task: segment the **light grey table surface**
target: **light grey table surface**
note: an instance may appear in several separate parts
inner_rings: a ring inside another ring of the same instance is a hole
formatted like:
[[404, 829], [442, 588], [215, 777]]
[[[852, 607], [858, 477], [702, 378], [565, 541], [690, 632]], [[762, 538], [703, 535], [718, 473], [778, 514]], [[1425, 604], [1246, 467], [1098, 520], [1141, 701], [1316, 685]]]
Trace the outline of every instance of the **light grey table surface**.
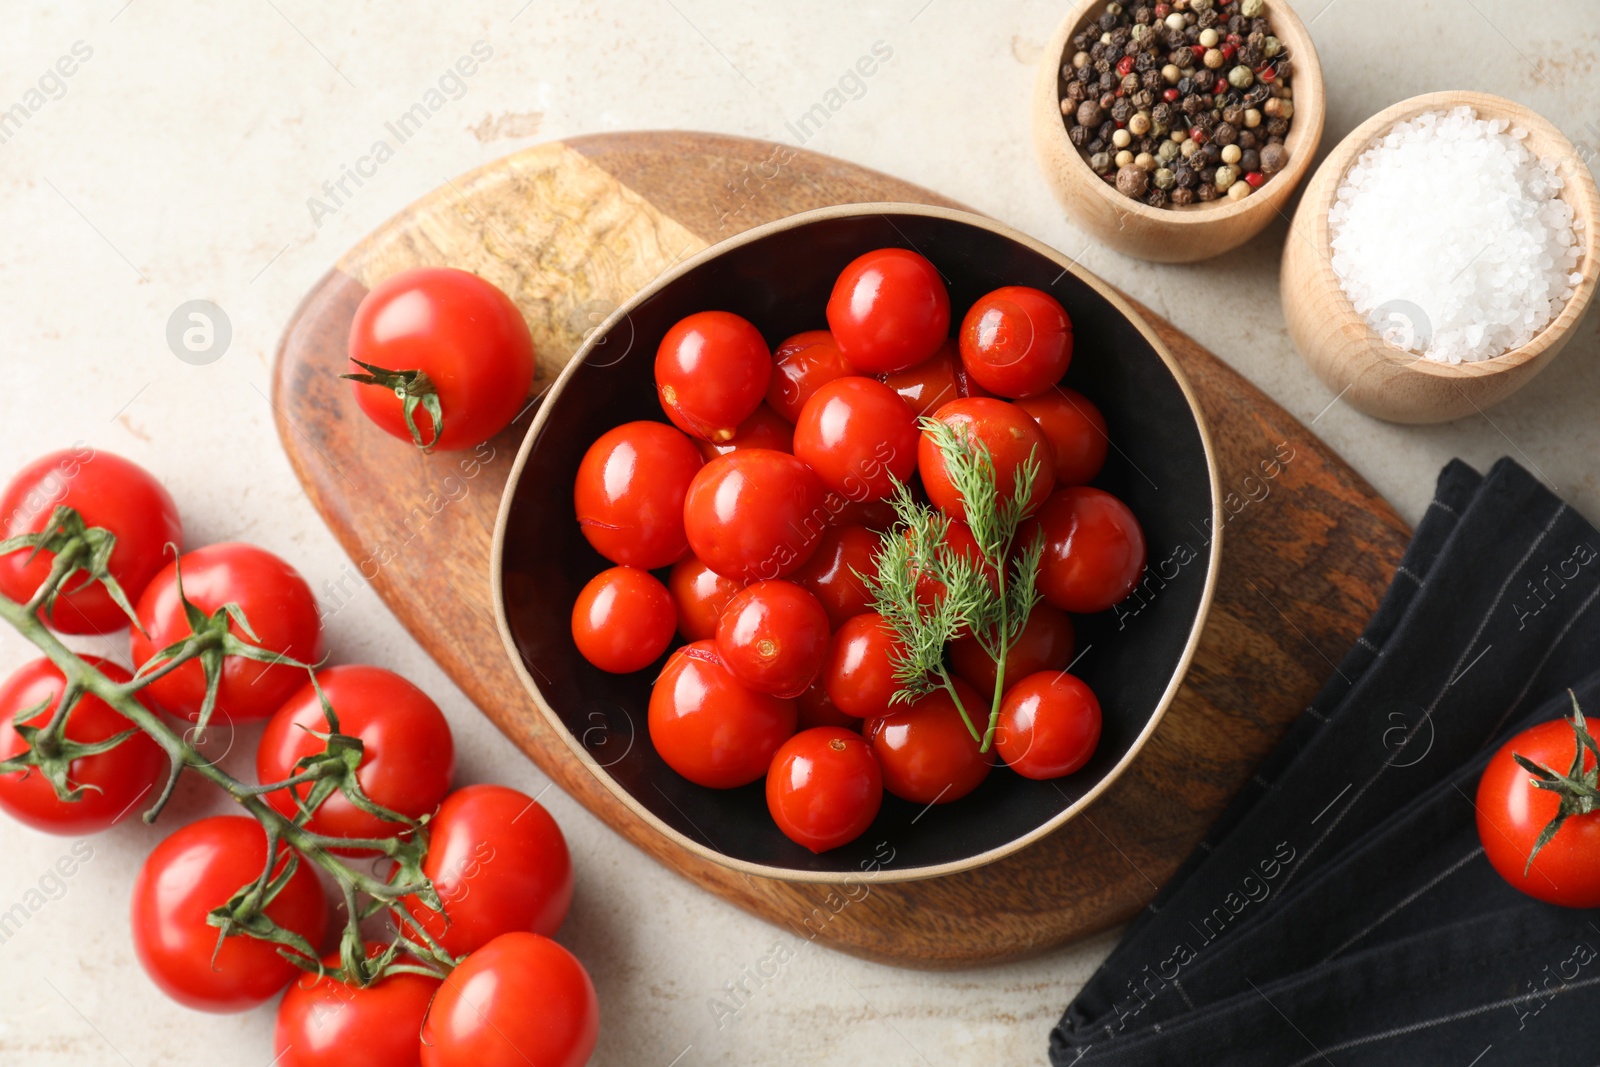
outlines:
[[[1042, 238], [1167, 316], [1318, 431], [1413, 522], [1427, 503], [1438, 467], [1455, 455], [1481, 466], [1506, 453], [1519, 458], [1590, 515], [1600, 514], [1598, 317], [1591, 315], [1566, 353], [1525, 391], [1484, 416], [1420, 430], [1377, 423], [1336, 402], [1293, 353], [1277, 301], [1282, 222], [1237, 252], [1198, 267], [1151, 266], [1090, 245], [1059, 211], [1034, 163], [1026, 114], [1034, 66], [1066, 5], [1035, 0], [859, 0], [783, 5], [694, 0], [313, 3], [308, 0], [96, 0], [15, 10], [0, 41], [0, 108], [22, 101], [63, 54], [92, 53], [0, 142], [0, 359], [6, 430], [0, 438], [0, 473], [77, 439], [130, 457], [160, 475], [179, 500], [191, 544], [243, 538], [285, 555], [320, 589], [345, 558], [300, 490], [277, 443], [267, 399], [272, 351], [299, 297], [347, 247], [411, 200], [460, 172], [540, 140], [613, 129], [692, 128], [792, 141], [786, 127], [880, 41], [894, 56], [807, 146], [919, 182]], [[1041, 1062], [1050, 1024], [1116, 940], [1110, 933], [1017, 965], [941, 975], [899, 970], [803, 947], [727, 1026], [716, 1026], [709, 1002], [785, 935], [658, 868], [554, 788], [544, 796], [575, 850], [578, 898], [560, 938], [588, 965], [602, 998], [603, 1032], [595, 1063], [644, 1067], [768, 1063], [949, 1065]], [[205, 1017], [168, 1003], [141, 975], [126, 929], [129, 888], [142, 857], [171, 826], [223, 806], [191, 780], [156, 829], [136, 822], [91, 840], [92, 857], [64, 882], [45, 875], [71, 844], [0, 820], [0, 914], [28, 900], [27, 919], [0, 936], [0, 1066], [270, 1064], [273, 1011]], [[1590, 0], [1331, 0], [1300, 3], [1322, 57], [1330, 103], [1323, 150], [1383, 105], [1429, 90], [1474, 87], [1536, 107], [1583, 146], [1600, 146], [1600, 8]], [[329, 622], [334, 657], [394, 667], [436, 695], [457, 731], [461, 781], [499, 781], [538, 794], [546, 779], [480, 717], [366, 589]], [[315, 218], [309, 202], [478, 40], [494, 57], [337, 211]], [[191, 298], [215, 301], [231, 320], [232, 344], [219, 361], [199, 367], [175, 359], [163, 336], [170, 313]], [[14, 669], [32, 650], [10, 632], [0, 635], [0, 668]]]

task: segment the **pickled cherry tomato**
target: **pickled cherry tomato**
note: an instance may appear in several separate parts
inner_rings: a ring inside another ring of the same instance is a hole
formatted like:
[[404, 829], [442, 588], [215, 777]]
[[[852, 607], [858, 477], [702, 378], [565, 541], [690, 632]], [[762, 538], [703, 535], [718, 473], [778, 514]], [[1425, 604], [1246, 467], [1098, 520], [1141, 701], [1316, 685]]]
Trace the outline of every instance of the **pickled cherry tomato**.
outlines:
[[748, 582], [784, 577], [803, 565], [812, 555], [829, 517], [824, 505], [824, 487], [809, 467], [794, 456], [766, 449], [742, 449], [711, 461], [694, 477], [683, 504], [685, 530], [694, 554], [722, 576]]
[[984, 295], [970, 308], [962, 322], [959, 338], [961, 358], [971, 376], [992, 393], [1012, 398], [1029, 397], [1046, 391], [1057, 383], [1070, 365], [1073, 348], [1072, 323], [1057, 299], [1040, 290], [1022, 286], [1006, 286]]
[[[1026, 510], [1034, 511], [1050, 493], [1054, 483], [1054, 461], [1049, 443], [1035, 420], [1015, 405], [996, 399], [976, 397], [951, 402], [938, 410], [933, 418], [950, 425], [969, 442], [981, 443], [989, 450], [1001, 499], [1009, 499], [1013, 493], [1015, 473], [1032, 455], [1041, 466]], [[946, 474], [943, 456], [928, 432], [924, 430], [919, 443], [918, 466], [928, 498], [952, 518], [966, 520], [965, 505], [960, 493]]]
[[899, 640], [882, 616], [869, 612], [847, 620], [833, 635], [823, 673], [828, 698], [839, 711], [864, 720], [889, 714], [892, 696], [899, 689], [894, 662], [904, 651]]
[[648, 711], [648, 730], [656, 751], [674, 771], [698, 785], [722, 789], [746, 785], [765, 774], [777, 750], [795, 731], [797, 711], [794, 700], [758, 693], [744, 686], [725, 668], [712, 641], [698, 641], [681, 647], [669, 658], [652, 691]]
[[827, 319], [834, 339], [849, 364], [860, 374], [887, 374], [911, 368], [934, 354], [949, 334], [950, 307], [947, 289], [936, 268], [922, 255], [906, 249], [886, 248], [866, 253], [847, 265], [836, 281], [827, 305]]
[[1089, 486], [1066, 487], [1052, 494], [1034, 518], [1019, 531], [1019, 538], [1025, 545], [1041, 529], [1046, 543], [1040, 566], [1038, 586], [1046, 601], [1063, 610], [1078, 614], [1090, 614], [1106, 610], [1125, 598], [1136, 587], [1146, 564], [1146, 541], [1136, 518], [1126, 505], [1110, 494]]
[[[883, 774], [884, 788], [897, 797], [918, 804], [948, 803], [970, 794], [989, 774], [993, 760], [979, 751], [979, 742], [973, 737], [948, 691], [940, 687], [909, 705], [897, 705], [895, 710], [869, 726], [868, 733]], [[975, 728], [981, 733], [987, 728], [989, 703], [963, 681], [955, 679], [955, 688]]]
[[1094, 753], [1101, 733], [1102, 715], [1098, 700], [1088, 685], [1062, 670], [1049, 670], [1029, 675], [1010, 688], [1004, 697], [995, 736], [995, 749], [1012, 769], [1027, 778], [1041, 780], [1064, 776], [1082, 768]]
[[794, 735], [778, 750], [766, 779], [766, 795], [769, 811], [783, 834], [817, 854], [854, 841], [871, 825], [881, 806], [883, 790], [882, 775], [869, 743], [851, 729], [820, 726]]
[[825, 662], [829, 641], [828, 616], [815, 596], [794, 582], [773, 580], [754, 583], [738, 594], [723, 612], [716, 631], [716, 647], [725, 666], [741, 683], [757, 691], [783, 697], [796, 697], [809, 687]]
[[911, 368], [885, 376], [884, 382], [908, 403], [918, 418], [931, 415], [946, 402], [971, 396], [987, 396], [992, 395], [973, 379], [960, 359], [955, 339], [946, 339], [932, 357]]
[[615, 563], [649, 569], [667, 566], [682, 557], [689, 548], [684, 529], [684, 502], [691, 482], [704, 463], [692, 440], [675, 428], [653, 421], [628, 422], [607, 432], [592, 444], [579, 465], [574, 494], [576, 514], [584, 536], [599, 553]]
[[791, 423], [796, 421], [802, 408], [816, 390], [829, 381], [857, 373], [840, 352], [830, 332], [826, 330], [813, 330], [794, 335], [781, 343], [773, 352], [773, 372], [768, 388], [766, 402], [774, 412]]
[[825, 678], [820, 675], [811, 686], [796, 699], [799, 729], [803, 730], [821, 726], [841, 726], [856, 730], [862, 725], [862, 720], [848, 715], [838, 709], [827, 695]]
[[696, 557], [690, 554], [672, 567], [667, 584], [677, 610], [678, 631], [688, 642], [713, 638], [724, 607], [744, 588], [740, 582], [719, 575]]
[[705, 311], [689, 315], [671, 327], [661, 341], [655, 361], [655, 377], [660, 404], [674, 424], [693, 437], [720, 443], [733, 437], [741, 424], [754, 412], [766, 394], [773, 364], [764, 338], [749, 321], [726, 311]]
[[872, 597], [860, 575], [872, 576], [876, 574], [876, 560], [881, 544], [881, 536], [861, 525], [831, 525], [823, 531], [816, 550], [810, 560], [790, 576], [792, 580], [810, 591], [819, 601], [826, 612], [831, 626], [838, 627], [851, 617], [871, 610]]
[[1083, 395], [1073, 390], [1058, 386], [1036, 396], [1016, 401], [1016, 405], [1036, 420], [1050, 445], [1055, 465], [1056, 484], [1061, 485], [1086, 485], [1097, 476], [1104, 464], [1109, 446], [1106, 422], [1097, 407]]
[[834, 380], [817, 389], [802, 410], [794, 428], [794, 453], [815, 471], [826, 487], [854, 501], [888, 498], [897, 484], [908, 480], [916, 469], [919, 434], [914, 413], [904, 400], [886, 385], [871, 378], [852, 376]]
[[667, 650], [677, 625], [674, 602], [666, 587], [647, 571], [631, 567], [615, 567], [601, 572], [588, 582], [579, 593], [572, 611], [572, 636], [581, 654], [593, 665], [610, 673], [628, 673], [645, 668]]
[[[1075, 649], [1075, 634], [1069, 616], [1046, 602], [1039, 602], [1031, 612], [1021, 631], [1008, 647], [1005, 662], [1005, 684], [1009, 688], [1026, 676], [1045, 670], [1063, 671], [1071, 664]], [[996, 662], [983, 648], [976, 638], [969, 635], [958, 639], [950, 644], [950, 656], [956, 672], [986, 696], [992, 696], [997, 682]]]
[[704, 458], [708, 461], [724, 454], [742, 449], [763, 448], [784, 452], [792, 452], [794, 427], [764, 403], [739, 425], [733, 437], [723, 442], [696, 440], [696, 444]]

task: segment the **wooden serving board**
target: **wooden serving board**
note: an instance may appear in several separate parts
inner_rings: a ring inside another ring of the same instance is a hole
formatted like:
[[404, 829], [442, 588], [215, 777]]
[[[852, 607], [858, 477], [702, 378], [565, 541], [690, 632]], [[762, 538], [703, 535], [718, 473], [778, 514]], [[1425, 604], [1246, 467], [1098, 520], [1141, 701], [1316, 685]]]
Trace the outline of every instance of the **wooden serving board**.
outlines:
[[490, 591], [490, 540], [502, 489], [529, 414], [477, 452], [424, 456], [366, 422], [341, 380], [349, 323], [368, 286], [406, 267], [444, 264], [476, 271], [511, 294], [529, 321], [539, 353], [539, 384], [547, 386], [594, 325], [660, 270], [722, 238], [798, 211], [844, 202], [909, 201], [958, 206], [926, 190], [842, 161], [766, 142], [682, 131], [597, 135], [535, 146], [457, 179], [413, 204], [344, 256], [307, 296], [287, 328], [275, 370], [274, 399], [280, 436], [307, 493], [352, 558], [342, 597], [368, 583], [489, 718], [560, 786], [653, 858], [710, 891], [794, 933], [861, 956], [908, 966], [962, 967], [1022, 957], [1125, 921], [1153, 896], [1313, 694], [1374, 609], [1410, 535], [1403, 521], [1370, 487], [1301, 424], [1170, 324], [1144, 311], [1186, 371], [1200, 398], [1215, 443], [1228, 519], [1215, 605], [1184, 685], [1155, 735], [1125, 774], [1084, 814], [1026, 850], [978, 870], [926, 881], [835, 888], [751, 878], [703, 860], [658, 835], [618, 801], [574, 758], [524, 694], [495, 628]]

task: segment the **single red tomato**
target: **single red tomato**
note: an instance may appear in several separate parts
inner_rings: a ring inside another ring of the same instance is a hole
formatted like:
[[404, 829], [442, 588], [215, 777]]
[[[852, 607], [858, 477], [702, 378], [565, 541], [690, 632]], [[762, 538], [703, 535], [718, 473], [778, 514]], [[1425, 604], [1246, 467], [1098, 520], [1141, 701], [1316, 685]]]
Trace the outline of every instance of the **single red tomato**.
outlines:
[[764, 775], [777, 748], [794, 733], [798, 714], [793, 700], [756, 692], [740, 683], [720, 660], [714, 641], [696, 641], [680, 648], [670, 657], [652, 691], [648, 711], [649, 734], [658, 754], [674, 771], [698, 785], [721, 789], [746, 785]]
[[1057, 485], [1082, 485], [1091, 482], [1104, 465], [1109, 446], [1106, 422], [1098, 408], [1083, 395], [1073, 390], [1059, 386], [1038, 395], [1017, 401], [1017, 405], [1036, 420], [1050, 445], [1055, 465]]
[[861, 576], [875, 577], [878, 553], [881, 547], [881, 535], [860, 525], [831, 525], [822, 532], [816, 552], [806, 564], [791, 575], [791, 579], [811, 592], [818, 600], [826, 612], [831, 626], [838, 627], [847, 619], [871, 610], [872, 596]]
[[[303, 973], [290, 985], [278, 1007], [274, 1039], [275, 1058], [269, 1067], [421, 1067], [420, 1033], [427, 1011], [441, 984], [440, 980], [408, 972], [392, 973], [366, 987], [350, 985], [328, 976]], [[341, 964], [337, 952], [322, 960], [330, 972]], [[367, 957], [374, 958], [384, 950], [383, 944], [367, 944]]]
[[686, 316], [667, 331], [659, 346], [655, 362], [655, 378], [661, 406], [675, 425], [691, 436], [721, 443], [732, 438], [740, 424], [752, 415], [765, 396], [772, 371], [772, 357], [760, 332], [743, 317], [724, 311], [703, 311]]
[[[1001, 501], [1014, 496], [1016, 471], [1033, 456], [1040, 468], [1026, 509], [1030, 513], [1041, 505], [1054, 486], [1054, 463], [1051, 449], [1037, 423], [1016, 405], [992, 398], [977, 397], [949, 402], [937, 411], [934, 418], [953, 427], [965, 441], [988, 448]], [[918, 449], [918, 468], [929, 500], [953, 518], [966, 520], [965, 501], [947, 474], [942, 453], [929, 431], [922, 431]]]
[[917, 252], [898, 248], [885, 248], [866, 253], [849, 263], [837, 278], [827, 305], [827, 320], [840, 351], [855, 370], [862, 374], [889, 374], [915, 366], [932, 355], [949, 335], [950, 305], [947, 289], [935, 266]]
[[792, 455], [765, 449], [747, 449], [722, 456], [705, 465], [691, 483], [684, 504], [684, 524], [690, 546], [696, 556], [721, 575], [746, 582], [785, 577], [804, 564], [814, 552], [827, 521], [822, 484], [808, 466]]
[[[219, 929], [207, 923], [209, 912], [227, 904], [237, 891], [259, 879], [267, 860], [266, 832], [256, 820], [241, 816], [212, 816], [180, 828], [156, 846], [146, 859], [133, 886], [131, 917], [134, 947], [145, 972], [166, 995], [195, 1010], [223, 1013], [250, 1010], [275, 995], [302, 971], [280, 955], [276, 944], [241, 934], [225, 938], [218, 948]], [[273, 875], [279, 877], [292, 856], [299, 862], [281, 891], [262, 911], [280, 927], [300, 935], [315, 948], [321, 943], [327, 926], [327, 903], [313, 866], [287, 846], [281, 845]]]
[[[535, 373], [535, 352], [529, 329], [519, 309], [503, 291], [475, 274], [450, 268], [428, 267], [404, 271], [381, 282], [363, 298], [352, 321], [349, 340], [350, 376], [358, 405], [374, 423], [393, 436], [432, 448], [451, 450], [473, 447], [494, 436], [525, 408]], [[441, 432], [420, 396], [436, 395], [443, 423]], [[412, 401], [415, 433], [408, 427], [405, 412], [408, 395]]]
[[592, 578], [579, 593], [572, 611], [571, 628], [574, 641], [583, 657], [601, 670], [618, 674], [642, 670], [665, 652], [672, 639], [678, 620], [673, 598], [663, 583], [647, 571], [632, 567], [611, 567]]
[[1026, 545], [1040, 529], [1045, 542], [1037, 586], [1045, 599], [1059, 609], [1078, 614], [1091, 614], [1109, 609], [1133, 591], [1143, 573], [1146, 561], [1146, 541], [1135, 515], [1119, 499], [1099, 489], [1081, 486], [1063, 488], [1053, 493], [1032, 521], [1019, 531], [1019, 542]]
[[695, 556], [689, 554], [672, 567], [667, 584], [676, 606], [678, 631], [687, 641], [698, 641], [713, 638], [723, 610], [744, 586], [741, 582], [719, 575]]
[[1071, 774], [1084, 766], [1093, 755], [1101, 733], [1102, 715], [1098, 700], [1087, 684], [1063, 670], [1047, 670], [1027, 675], [1005, 692], [993, 745], [1003, 760], [1016, 772], [1029, 779], [1044, 780]]
[[[34, 829], [54, 834], [83, 835], [105, 830], [125, 818], [146, 795], [153, 803], [169, 766], [165, 752], [145, 733], [137, 731], [109, 751], [73, 759], [67, 770], [68, 786], [83, 790], [76, 801], [63, 801], [39, 768], [0, 774], [0, 809]], [[18, 725], [44, 728], [55, 713], [66, 685], [65, 676], [49, 659], [39, 658], [24, 665], [0, 683], [0, 762], [19, 755], [30, 747], [17, 730]], [[64, 739], [88, 746], [109, 739], [133, 726], [120, 713], [91, 693], [84, 693], [69, 712]], [[84, 654], [82, 659], [114, 683], [126, 683], [131, 676], [116, 663]], [[41, 710], [17, 723], [17, 714], [48, 702]]]
[[826, 659], [829, 641], [829, 623], [826, 611], [814, 595], [795, 583], [775, 580], [753, 583], [735, 597], [721, 616], [716, 633], [716, 646], [724, 666], [744, 685], [759, 692], [785, 697], [796, 697], [811, 685]]
[[[166, 544], [182, 547], [182, 531], [177, 508], [170, 494], [144, 469], [116, 455], [82, 446], [41, 456], [18, 471], [0, 494], [0, 540], [45, 531], [58, 505], [75, 509], [86, 528], [104, 528], [117, 539], [106, 566], [130, 603], [135, 605], [153, 576], [164, 566]], [[40, 614], [55, 631], [73, 634], [110, 633], [130, 628], [130, 620], [100, 582], [87, 582], [87, 573], [81, 570], [65, 580], [51, 609]], [[0, 593], [25, 605], [50, 573], [56, 557], [52, 551], [23, 548], [0, 557]]]
[[859, 730], [863, 720], [848, 715], [838, 709], [828, 697], [825, 678], [820, 675], [796, 700], [798, 716], [797, 721], [798, 729], [804, 730], [822, 726], [836, 726]]
[[[949, 803], [970, 793], [984, 781], [992, 766], [991, 758], [979, 751], [979, 741], [973, 737], [948, 691], [941, 687], [909, 705], [898, 705], [894, 711], [870, 727], [869, 734], [874, 753], [882, 769], [885, 790], [898, 797], [917, 804]], [[989, 703], [958, 677], [954, 684], [974, 728], [982, 734], [988, 725]]]
[[991, 396], [990, 392], [974, 380], [961, 361], [956, 340], [947, 338], [930, 358], [906, 370], [887, 375], [883, 381], [909, 404], [918, 418], [932, 415], [947, 402], [973, 396]]
[[579, 466], [574, 491], [575, 512], [583, 534], [596, 551], [614, 563], [650, 570], [670, 565], [684, 555], [688, 546], [684, 529], [684, 501], [691, 482], [705, 463], [690, 438], [672, 427], [656, 422], [632, 421], [606, 432], [589, 447]]
[[989, 390], [1001, 396], [1016, 398], [1038, 395], [1054, 386], [1067, 371], [1073, 352], [1072, 324], [1064, 308], [1054, 297], [1038, 289], [1022, 286], [1006, 286], [984, 295], [969, 310], [963, 320], [959, 336], [961, 359], [973, 378]]
[[784, 452], [792, 452], [794, 429], [792, 425], [766, 404], [761, 404], [750, 417], [739, 424], [734, 436], [723, 442], [697, 440], [696, 444], [704, 458], [708, 461], [724, 454], [742, 449], [761, 448]]
[[[1476, 799], [1478, 833], [1486, 855], [1493, 867], [1511, 886], [1536, 899], [1559, 906], [1589, 909], [1600, 907], [1600, 811], [1569, 814], [1553, 837], [1534, 853], [1539, 836], [1561, 811], [1562, 799], [1557, 793], [1535, 787], [1533, 773], [1515, 763], [1516, 754], [1563, 776], [1572, 771], [1579, 744], [1573, 723], [1557, 719], [1524, 730], [1502, 745], [1489, 762], [1479, 782]], [[1594, 788], [1596, 761], [1593, 752], [1586, 750], [1581, 772]]]
[[412, 897], [404, 898], [404, 906], [447, 951], [457, 956], [475, 951], [501, 934], [524, 931], [553, 936], [567, 915], [573, 894], [573, 871], [567, 843], [556, 821], [541, 804], [519, 791], [498, 785], [482, 784], [463, 787], [448, 795], [429, 825], [429, 849], [422, 866], [445, 907], [443, 916]]
[[[237, 605], [255, 638], [231, 620], [229, 630], [238, 639], [309, 665], [322, 660], [324, 645], [319, 606], [307, 582], [291, 565], [264, 549], [241, 543], [214, 544], [187, 553], [155, 575], [136, 607], [144, 632], [132, 630], [130, 648], [135, 663], [148, 664], [158, 651], [192, 634], [178, 591], [180, 566], [183, 596], [208, 618], [227, 604]], [[243, 722], [267, 718], [307, 681], [304, 668], [284, 663], [269, 664], [229, 655], [224, 658], [214, 714], [215, 721]], [[155, 704], [176, 717], [197, 719], [206, 691], [203, 668], [193, 659], [150, 683], [144, 690]]]
[[871, 825], [881, 806], [883, 790], [882, 775], [870, 745], [855, 731], [836, 727], [819, 727], [798, 733], [777, 751], [766, 780], [766, 802], [777, 826], [788, 838], [817, 854], [854, 841]]
[[818, 388], [802, 410], [794, 430], [794, 453], [817, 473], [825, 486], [851, 500], [885, 499], [893, 494], [897, 485], [909, 479], [916, 469], [919, 434], [916, 418], [908, 404], [889, 387], [873, 379], [855, 376], [836, 379]]
[[889, 713], [892, 697], [901, 688], [896, 678], [896, 660], [905, 653], [901, 642], [881, 615], [869, 612], [848, 619], [834, 633], [822, 675], [828, 696], [838, 710], [860, 719], [880, 717]]
[[773, 372], [767, 395], [767, 403], [773, 411], [791, 423], [796, 422], [802, 409], [816, 389], [830, 381], [856, 373], [840, 352], [830, 332], [826, 330], [813, 330], [794, 335], [780, 344], [773, 352]]
[[[365, 795], [377, 804], [415, 819], [433, 813], [449, 790], [454, 768], [453, 740], [448, 723], [435, 702], [417, 686], [393, 672], [375, 666], [345, 665], [318, 671], [317, 682], [338, 717], [340, 733], [361, 739], [363, 749], [356, 777]], [[327, 745], [314, 734], [329, 730], [317, 691], [308, 682], [269, 719], [256, 754], [257, 781], [264, 783], [283, 781], [295, 775], [297, 760], [323, 752]], [[384, 820], [359, 809], [338, 791], [327, 797], [305, 825], [312, 832], [343, 838], [387, 838], [407, 829], [401, 823]], [[293, 818], [299, 813], [294, 797], [306, 798], [312, 787], [308, 783], [266, 793], [262, 799], [286, 817]]]
[[543, 936], [527, 933], [507, 933], [477, 951], [451, 973], [436, 994], [423, 1025], [420, 1042], [422, 1067], [581, 1067], [588, 1062], [598, 1038], [599, 1008], [592, 982], [581, 964], [565, 948]]
[[[958, 557], [963, 557], [986, 571], [991, 588], [999, 591], [999, 579], [993, 568], [986, 566], [982, 550], [965, 522], [953, 518], [948, 521], [944, 538], [942, 543]], [[935, 608], [947, 593], [946, 585], [931, 573], [916, 573], [915, 595], [919, 604], [928, 609]], [[909, 539], [911, 531], [907, 530], [904, 535]]]
[[[1070, 619], [1065, 613], [1042, 600], [1034, 607], [1021, 631], [1008, 648], [1005, 661], [1005, 683], [1008, 689], [1024, 677], [1046, 670], [1062, 671], [1071, 664], [1075, 650], [1075, 633]], [[950, 657], [956, 672], [985, 695], [992, 695], [997, 683], [996, 661], [987, 653], [975, 637], [968, 635], [950, 643]]]

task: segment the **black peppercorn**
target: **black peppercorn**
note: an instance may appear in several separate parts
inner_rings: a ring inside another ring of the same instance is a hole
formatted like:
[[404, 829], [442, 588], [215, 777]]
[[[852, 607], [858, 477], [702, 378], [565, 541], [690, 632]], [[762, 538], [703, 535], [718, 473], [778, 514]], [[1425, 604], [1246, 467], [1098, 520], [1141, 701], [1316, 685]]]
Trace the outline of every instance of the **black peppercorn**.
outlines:
[[1134, 20], [1137, 24], [1148, 25], [1153, 21], [1154, 14], [1152, 8], [1148, 6], [1140, 6], [1134, 10]]
[[1110, 112], [1112, 120], [1120, 124], [1126, 124], [1133, 114], [1135, 110], [1131, 102], [1125, 97], [1117, 99], [1113, 105]]
[[1181, 97], [1186, 97], [1195, 91], [1195, 85], [1193, 79], [1187, 76], [1182, 76], [1179, 80], [1176, 87]]
[[1091, 154], [1101, 153], [1107, 151], [1107, 142], [1097, 136], [1089, 141], [1084, 149]]
[[1069, 132], [1069, 138], [1075, 147], [1082, 148], [1087, 145], [1092, 138], [1092, 132], [1089, 127], [1082, 125], [1074, 125]]
[[1244, 92], [1243, 101], [1246, 107], [1259, 109], [1271, 95], [1271, 89], [1269, 85], [1259, 83]]
[[1155, 57], [1141, 48], [1135, 57], [1134, 69], [1142, 74], [1143, 73], [1152, 69], [1156, 64]]
[[1259, 168], [1264, 175], [1271, 176], [1284, 168], [1288, 163], [1288, 151], [1280, 144], [1270, 144], [1260, 151]]
[[1096, 79], [1097, 75], [1091, 66], [1085, 66], [1076, 70], [1074, 75], [1077, 82], [1086, 86], [1092, 81]]
[[1241, 153], [1238, 165], [1242, 171], [1247, 173], [1261, 169], [1260, 153], [1254, 149], [1244, 149]]
[[1249, 21], [1240, 15], [1234, 15], [1227, 21], [1228, 32], [1242, 36], [1248, 32], [1249, 25]]
[[1175, 115], [1175, 110], [1171, 104], [1166, 102], [1162, 102], [1154, 105], [1151, 111], [1152, 121], [1158, 126], [1172, 127]]
[[1071, 39], [1071, 45], [1075, 51], [1087, 51], [1091, 46], [1094, 40], [1088, 33], [1080, 33], [1075, 35]]
[[1109, 93], [1116, 89], [1119, 81], [1118, 77], [1112, 72], [1108, 71], [1099, 74], [1097, 81], [1098, 86], [1101, 91], [1105, 93]]
[[1202, 112], [1206, 106], [1202, 97], [1198, 95], [1188, 95], [1183, 97], [1180, 107], [1184, 113], [1192, 118]]
[[1131, 39], [1131, 32], [1129, 28], [1125, 26], [1119, 26], [1111, 31], [1111, 43], [1113, 47], [1120, 49]]
[[1191, 204], [1195, 201], [1195, 195], [1192, 188], [1184, 187], [1179, 187], [1171, 191], [1170, 196], [1170, 201], [1173, 206], [1187, 206]]
[[1201, 146], [1199, 153], [1209, 167], [1214, 167], [1221, 162], [1221, 147], [1214, 142], [1209, 142]]
[[1097, 100], [1090, 100], [1086, 99], [1078, 107], [1076, 113], [1077, 122], [1082, 125], [1090, 127], [1097, 127], [1106, 120], [1105, 110]]
[[1202, 30], [1214, 27], [1217, 24], [1219, 16], [1214, 9], [1209, 9], [1199, 14], [1196, 25]]
[[1155, 94], [1148, 89], [1142, 88], [1128, 97], [1136, 110], [1147, 111], [1152, 107], [1155, 101]]
[[1196, 192], [1197, 199], [1202, 202], [1209, 202], [1215, 200], [1219, 194], [1213, 180], [1209, 181], [1204, 181], [1197, 187]]
[[1152, 187], [1147, 192], [1144, 198], [1144, 202], [1150, 206], [1156, 208], [1162, 208], [1166, 206], [1168, 199], [1168, 193], [1159, 187]]
[[1212, 90], [1217, 81], [1217, 76], [1214, 70], [1203, 67], [1197, 70], [1192, 80], [1196, 89], [1203, 93]]
[[1118, 16], [1108, 11], [1102, 14], [1098, 20], [1098, 24], [1102, 31], [1108, 32], [1114, 29], [1118, 25]]
[[1105, 142], [1110, 143], [1117, 128], [1115, 121], [1107, 119], [1100, 126], [1097, 131], [1097, 136]]
[[1237, 131], [1233, 125], [1224, 120], [1216, 125], [1211, 134], [1213, 140], [1217, 145], [1225, 146], [1236, 143], [1237, 138]]
[[1087, 91], [1084, 85], [1080, 82], [1074, 81], [1067, 87], [1066, 96], [1066, 101], [1072, 105], [1076, 105], [1084, 101], [1087, 97]]
[[1236, 103], [1231, 103], [1222, 110], [1222, 119], [1225, 124], [1235, 128], [1242, 126], [1244, 119], [1244, 109]]
[[1203, 188], [1207, 186], [1214, 187], [1216, 178], [1217, 166], [1206, 166], [1199, 169], [1200, 186]]
[[1180, 163], [1174, 169], [1175, 181], [1177, 186], [1182, 189], [1192, 189], [1197, 183], [1198, 177], [1194, 169], [1186, 164]]
[[1282, 137], [1287, 134], [1289, 127], [1289, 120], [1281, 118], [1272, 118], [1265, 122], [1264, 127], [1270, 137]]
[[1113, 69], [1112, 61], [1108, 58], [1102, 56], [1093, 60], [1092, 65], [1096, 73], [1103, 76], [1110, 73]]
[[1141, 76], [1141, 85], [1142, 89], [1153, 94], [1161, 92], [1166, 88], [1165, 81], [1159, 69], [1151, 69], [1144, 72]]
[[1270, 21], [1263, 17], [1258, 17], [1251, 21], [1249, 29], [1252, 34], [1259, 33], [1265, 36], [1271, 33], [1271, 28]]

